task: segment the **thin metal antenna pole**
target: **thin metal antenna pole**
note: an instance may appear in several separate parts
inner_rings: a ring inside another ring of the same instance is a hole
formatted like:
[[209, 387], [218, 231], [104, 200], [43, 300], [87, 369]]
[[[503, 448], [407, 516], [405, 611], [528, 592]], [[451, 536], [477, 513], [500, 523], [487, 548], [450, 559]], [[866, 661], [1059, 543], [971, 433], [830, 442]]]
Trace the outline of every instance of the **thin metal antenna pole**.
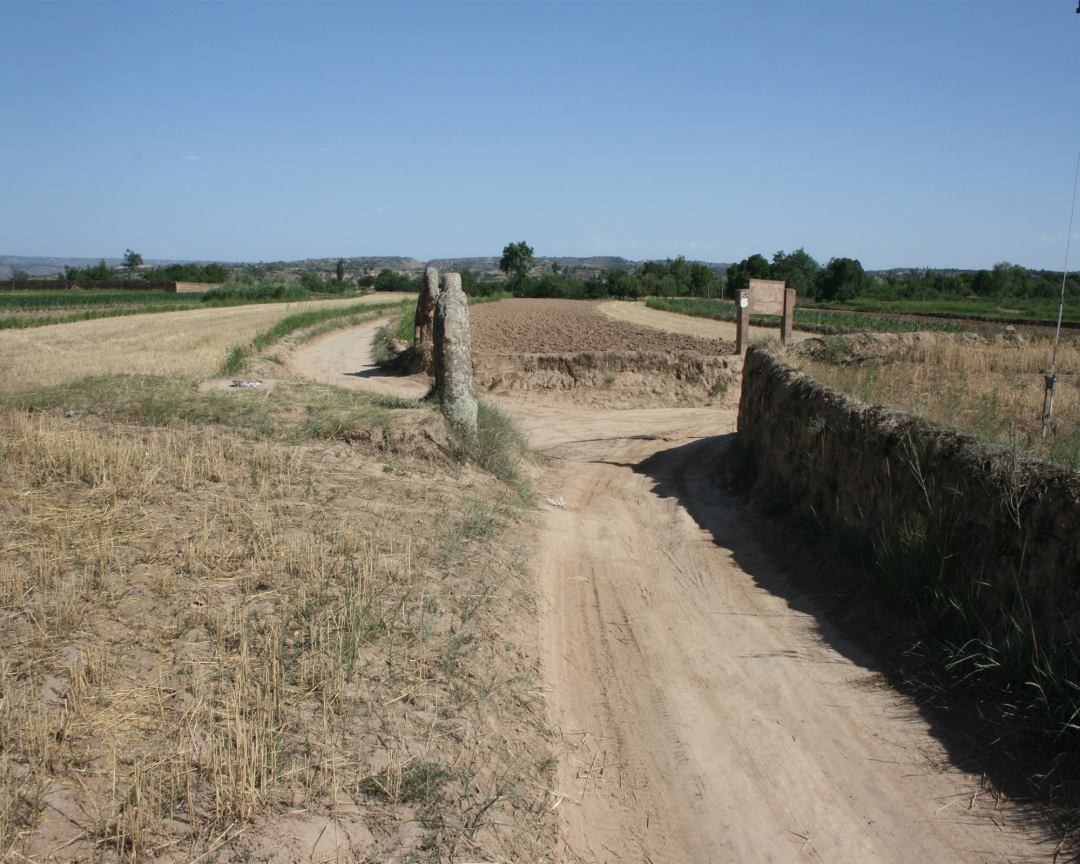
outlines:
[[1059, 314], [1057, 323], [1050, 375], [1045, 379], [1046, 387], [1044, 394], [1042, 437], [1045, 441], [1052, 415], [1056, 380], [1056, 359], [1058, 350], [1063, 313], [1069, 258], [1077, 192], [1077, 185], [1080, 180], [1080, 153], [1078, 153], [1077, 169], [1074, 179], [1074, 187], [1068, 234], [1059, 308]]

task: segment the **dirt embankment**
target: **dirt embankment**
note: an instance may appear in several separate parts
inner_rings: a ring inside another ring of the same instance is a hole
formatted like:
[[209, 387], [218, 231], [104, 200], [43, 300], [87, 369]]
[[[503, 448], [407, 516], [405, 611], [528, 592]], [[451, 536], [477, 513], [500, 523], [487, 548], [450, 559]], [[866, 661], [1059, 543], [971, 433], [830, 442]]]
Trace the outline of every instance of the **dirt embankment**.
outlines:
[[569, 354], [474, 354], [475, 381], [480, 392], [536, 403], [554, 398], [622, 407], [655, 407], [659, 405], [725, 405], [736, 401], [741, 357], [710, 357], [687, 351], [673, 352], [606, 351]]
[[761, 345], [750, 348], [744, 368], [739, 415], [739, 434], [753, 450], [755, 496], [781, 496], [787, 505], [811, 512], [827, 527], [848, 526], [889, 536], [918, 524], [947, 525], [954, 556], [973, 577], [987, 581], [1002, 595], [1019, 588], [1046, 635], [1074, 638], [1080, 628], [1080, 483], [1074, 473], [1050, 464], [1015, 456], [1010, 450], [932, 426], [911, 415], [865, 403], [823, 385], [785, 364]]

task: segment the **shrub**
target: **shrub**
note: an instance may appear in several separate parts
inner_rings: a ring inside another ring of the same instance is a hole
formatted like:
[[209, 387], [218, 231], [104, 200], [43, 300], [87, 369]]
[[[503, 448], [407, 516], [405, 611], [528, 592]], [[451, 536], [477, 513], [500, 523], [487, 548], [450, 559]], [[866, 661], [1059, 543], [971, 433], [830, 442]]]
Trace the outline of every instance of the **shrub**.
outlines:
[[375, 291], [384, 292], [406, 292], [419, 290], [416, 282], [404, 274], [397, 273], [385, 267], [373, 281], [373, 287]]
[[193, 263], [186, 264], [173, 264], [151, 270], [141, 274], [140, 278], [146, 281], [157, 282], [185, 281], [190, 282], [221, 283], [225, 282], [229, 276], [228, 270], [220, 264], [212, 263], [201, 265]]
[[294, 301], [308, 300], [311, 296], [310, 291], [296, 283], [289, 284], [281, 283], [257, 283], [249, 284], [226, 285], [203, 292], [202, 299], [204, 303], [227, 302]]

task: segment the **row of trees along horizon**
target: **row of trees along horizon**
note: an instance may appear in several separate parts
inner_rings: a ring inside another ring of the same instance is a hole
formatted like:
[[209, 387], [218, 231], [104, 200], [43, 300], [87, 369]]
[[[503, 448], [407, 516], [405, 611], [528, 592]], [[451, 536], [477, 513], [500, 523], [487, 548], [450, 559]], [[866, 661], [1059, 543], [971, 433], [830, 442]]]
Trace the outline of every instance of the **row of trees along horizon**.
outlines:
[[[862, 297], [885, 301], [981, 298], [992, 299], [1055, 299], [1061, 294], [1062, 272], [1032, 270], [1002, 261], [991, 269], [950, 273], [931, 270], [867, 272], [856, 258], [832, 258], [823, 266], [801, 247], [790, 254], [779, 250], [770, 259], [756, 253], [718, 273], [704, 262], [689, 262], [682, 256], [664, 261], [649, 261], [632, 268], [616, 268], [581, 279], [563, 271], [557, 260], [543, 266], [548, 272], [533, 273], [537, 268], [534, 250], [525, 242], [507, 244], [499, 265], [509, 280], [485, 279], [470, 270], [460, 270], [464, 292], [470, 296], [486, 296], [509, 289], [515, 297], [583, 299], [634, 299], [646, 296], [732, 299], [735, 291], [747, 288], [751, 278], [784, 280], [804, 301], [841, 302]], [[112, 280], [122, 268], [128, 277], [153, 283], [177, 281], [212, 283], [256, 281], [241, 268], [231, 270], [220, 264], [172, 264], [137, 273], [144, 258], [128, 249], [121, 269], [108, 266], [105, 261], [83, 268], [68, 266], [55, 278], [70, 281]], [[324, 279], [309, 270], [299, 274], [299, 286], [309, 293], [340, 293], [358, 288], [383, 292], [419, 290], [420, 280], [385, 267], [377, 276], [364, 276], [346, 281], [344, 259], [338, 261], [334, 278]], [[1080, 302], [1080, 274], [1070, 273], [1066, 282], [1066, 300]], [[25, 271], [15, 271], [15, 280], [29, 278]]]
[[[194, 263], [172, 264], [138, 273], [138, 269], [144, 264], [143, 255], [127, 249], [121, 267], [114, 268], [101, 259], [98, 264], [81, 268], [65, 264], [63, 272], [56, 275], [56, 281], [70, 281], [79, 282], [116, 280], [120, 275], [150, 282], [171, 282], [224, 283], [230, 278], [230, 271], [223, 265], [216, 263], [198, 264]], [[13, 270], [12, 281], [27, 281], [31, 278], [25, 270]]]
[[[1060, 295], [1063, 273], [1050, 271], [1035, 271], [1006, 262], [997, 263], [992, 269], [948, 274], [932, 270], [876, 273], [865, 271], [857, 258], [832, 258], [823, 266], [802, 248], [790, 253], [779, 251], [770, 260], [758, 253], [730, 266], [720, 275], [702, 262], [687, 262], [683, 256], [663, 262], [649, 261], [634, 269], [616, 268], [587, 280], [576, 280], [559, 273], [557, 262], [550, 273], [528, 275], [536, 267], [532, 249], [524, 242], [506, 246], [499, 266], [509, 277], [514, 296], [598, 299], [603, 297], [634, 298], [649, 296], [734, 299], [735, 291], [748, 288], [750, 278], [784, 280], [804, 301], [841, 302], [863, 297], [886, 301], [982, 298], [1009, 299], [1055, 299]], [[1070, 273], [1066, 282], [1066, 300], [1080, 301], [1080, 274]]]

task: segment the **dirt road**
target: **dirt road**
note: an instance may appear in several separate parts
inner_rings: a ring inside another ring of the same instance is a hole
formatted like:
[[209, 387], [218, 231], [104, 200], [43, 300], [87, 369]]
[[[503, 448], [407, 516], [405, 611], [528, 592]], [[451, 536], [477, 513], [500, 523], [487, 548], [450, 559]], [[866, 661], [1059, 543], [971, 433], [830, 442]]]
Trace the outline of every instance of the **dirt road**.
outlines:
[[425, 376], [404, 377], [388, 374], [375, 363], [372, 357], [372, 343], [376, 330], [387, 323], [384, 318], [357, 327], [335, 330], [318, 338], [293, 354], [284, 365], [294, 373], [317, 382], [413, 398], [422, 397], [429, 390]]
[[[880, 681], [871, 663], [836, 637], [769, 561], [770, 532], [713, 483], [710, 468], [729, 441], [736, 414], [714, 409], [587, 410], [571, 405], [536, 406], [508, 404], [536, 447], [553, 459], [537, 484], [541, 499], [561, 499], [565, 506], [544, 504], [534, 564], [540, 586], [549, 720], [566, 742], [550, 804], [562, 815], [560, 861], [677, 864], [736, 862], [989, 862], [1051, 860], [1055, 844], [1041, 844], [1010, 807], [1000, 807], [974, 776], [954, 766], [926, 719]], [[358, 370], [372, 326], [314, 342], [293, 369], [331, 369], [338, 339], [352, 339], [347, 369]], [[338, 382], [365, 388], [379, 377], [339, 374]], [[377, 386], [393, 389], [401, 379], [382, 379]]]

